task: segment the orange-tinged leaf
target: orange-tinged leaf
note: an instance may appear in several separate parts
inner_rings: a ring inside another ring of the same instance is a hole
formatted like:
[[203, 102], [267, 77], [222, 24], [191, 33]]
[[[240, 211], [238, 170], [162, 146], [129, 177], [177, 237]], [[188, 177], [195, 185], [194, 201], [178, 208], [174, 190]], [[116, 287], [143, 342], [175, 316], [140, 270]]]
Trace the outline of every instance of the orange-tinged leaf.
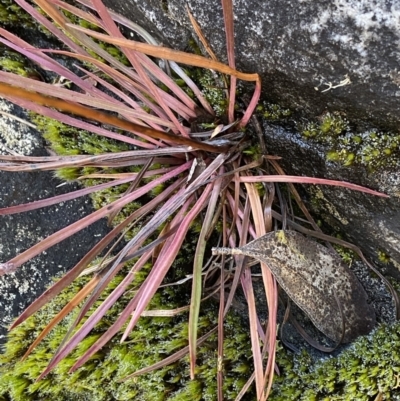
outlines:
[[[234, 24], [233, 7], [232, 0], [222, 0], [222, 5], [224, 17], [224, 21], [226, 37], [226, 42], [228, 61], [230, 67], [235, 69], [235, 62], [234, 39]], [[229, 99], [228, 114], [229, 122], [233, 122], [235, 117], [234, 118], [234, 113], [236, 90], [236, 76], [231, 76]]]
[[157, 130], [127, 121], [119, 118], [81, 105], [68, 102], [61, 99], [52, 98], [4, 83], [0, 83], [0, 94], [14, 98], [19, 98], [28, 99], [36, 103], [56, 108], [65, 112], [69, 112], [79, 116], [115, 126], [131, 132], [137, 131], [154, 138], [161, 139], [174, 143], [191, 146], [195, 149], [200, 149], [215, 153], [220, 153], [227, 150], [226, 147], [220, 147], [211, 145], [180, 136]]
[[105, 42], [110, 43], [115, 45], [132, 49], [154, 57], [161, 58], [197, 67], [212, 69], [225, 74], [234, 76], [245, 81], [259, 81], [259, 75], [255, 73], [251, 74], [240, 72], [222, 63], [202, 57], [198, 55], [186, 53], [181, 51], [159, 46], [137, 42], [126, 39], [113, 38], [109, 36], [84, 28], [71, 24], [66, 24], [70, 27], [74, 29], [85, 33]]
[[193, 16], [189, 8], [188, 4], [186, 4], [186, 9], [190, 20], [196, 34], [202, 43], [205, 49], [210, 56], [214, 61], [218, 61], [218, 59], [211, 47], [211, 46], [206, 38], [203, 33], [200, 26], [199, 25], [196, 20]]
[[46, 326], [35, 340], [30, 346], [26, 352], [21, 359], [21, 361], [27, 358], [34, 349], [54, 327], [57, 324], [73, 310], [92, 290], [96, 284], [99, 278], [93, 277], [64, 307]]

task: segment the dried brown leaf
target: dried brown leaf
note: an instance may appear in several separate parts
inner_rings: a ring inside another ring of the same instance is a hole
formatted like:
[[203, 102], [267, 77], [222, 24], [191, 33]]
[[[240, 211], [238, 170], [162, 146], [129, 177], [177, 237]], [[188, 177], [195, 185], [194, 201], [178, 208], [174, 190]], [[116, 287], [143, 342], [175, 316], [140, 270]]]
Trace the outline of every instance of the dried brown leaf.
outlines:
[[[253, 241], [241, 248], [214, 248], [212, 253], [217, 254], [223, 253], [247, 255], [267, 264], [281, 286], [298, 306], [305, 311], [317, 328], [334, 341], [340, 341], [342, 334], [342, 308], [345, 321], [345, 331], [343, 342], [350, 342], [360, 335], [368, 334], [375, 325], [375, 314], [373, 309], [367, 302], [367, 296], [364, 289], [354, 274], [344, 263], [339, 256], [317, 242], [313, 241], [294, 231], [286, 231], [282, 230], [270, 233]], [[335, 294], [340, 303], [340, 308], [335, 298]]]

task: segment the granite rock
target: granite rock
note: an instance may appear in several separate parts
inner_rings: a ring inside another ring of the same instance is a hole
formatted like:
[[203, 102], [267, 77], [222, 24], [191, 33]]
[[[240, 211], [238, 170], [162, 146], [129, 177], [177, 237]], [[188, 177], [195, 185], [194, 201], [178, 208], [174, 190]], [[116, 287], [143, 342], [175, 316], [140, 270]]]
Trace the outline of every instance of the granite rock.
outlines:
[[[370, 122], [383, 128], [396, 127], [399, 121], [398, 108], [400, 93], [399, 43], [400, 37], [400, 5], [392, 0], [361, 1], [351, 0], [319, 1], [295, 0], [261, 2], [256, 0], [236, 0], [234, 6], [235, 22], [236, 60], [238, 69], [247, 72], [257, 72], [262, 76], [264, 96], [309, 117], [318, 115], [327, 110], [344, 111], [351, 121], [363, 124]], [[155, 35], [164, 45], [183, 50], [187, 48], [193, 30], [189, 21], [184, 4], [178, 0], [149, 0], [145, 1], [131, 0], [105, 0], [106, 5], [139, 23]], [[190, 9], [220, 60], [226, 61], [224, 24], [221, 3], [203, 0], [189, 2]]]
[[[72, 268], [108, 230], [105, 221], [99, 221], [88, 228], [79, 232], [70, 238], [49, 249], [25, 264], [15, 272], [0, 277], [0, 343], [4, 343], [8, 324], [42, 293], [51, 282], [53, 277], [58, 276]], [[83, 197], [60, 204], [21, 214], [0, 216], [0, 262], [4, 263], [48, 236], [85, 216], [93, 210], [90, 197]], [[46, 198], [71, 191], [79, 188], [74, 183], [61, 186], [62, 182], [54, 177], [51, 172], [15, 173], [0, 171], [0, 208]], [[8, 151], [29, 155], [42, 156], [47, 154], [44, 142], [38, 133], [34, 129], [6, 116], [0, 116], [0, 152], [4, 154]], [[27, 114], [16, 106], [2, 102], [0, 108], [27, 121]]]

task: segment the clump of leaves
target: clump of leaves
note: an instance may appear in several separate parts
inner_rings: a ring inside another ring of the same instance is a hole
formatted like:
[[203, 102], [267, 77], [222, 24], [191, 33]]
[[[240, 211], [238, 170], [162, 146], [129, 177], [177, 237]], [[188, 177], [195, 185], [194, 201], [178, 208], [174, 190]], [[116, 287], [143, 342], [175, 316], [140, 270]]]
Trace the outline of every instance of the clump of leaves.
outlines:
[[[0, 266], [0, 274], [13, 272], [26, 261], [105, 216], [111, 222], [123, 207], [146, 198], [141, 207], [134, 207], [132, 213], [115, 227], [75, 266], [22, 313], [11, 327], [16, 327], [72, 283], [93, 260], [131, 227], [141, 227], [117, 255], [105, 258], [89, 281], [45, 328], [27, 351], [26, 357], [62, 319], [74, 309], [79, 308], [75, 318], [50, 362], [36, 379], [43, 379], [78, 347], [119, 299], [127, 293], [130, 284], [146, 263], [152, 260], [152, 269], [111, 326], [95, 340], [70, 369], [72, 373], [89, 361], [123, 328], [122, 341], [127, 339], [167, 275], [193, 222], [199, 217], [202, 221], [193, 262], [191, 300], [189, 305], [188, 346], [148, 369], [167, 365], [189, 353], [191, 378], [195, 376], [197, 344], [214, 333], [218, 333], [217, 361], [223, 361], [224, 321], [240, 281], [248, 303], [252, 352], [255, 372], [240, 392], [239, 399], [255, 379], [257, 399], [266, 399], [272, 385], [276, 341], [277, 284], [265, 263], [260, 263], [269, 312], [269, 321], [265, 330], [257, 317], [250, 265], [244, 257], [236, 255], [231, 266], [223, 255], [206, 261], [207, 246], [211, 239], [225, 247], [240, 247], [272, 230], [272, 217], [283, 220], [291, 210], [282, 200], [279, 213], [271, 209], [276, 196], [282, 198], [277, 182], [335, 185], [383, 196], [377, 192], [349, 183], [314, 178], [286, 176], [274, 156], [268, 156], [260, 133], [260, 151], [255, 158], [242, 152], [252, 144], [243, 131], [250, 120], [259, 99], [261, 84], [258, 74], [246, 74], [235, 70], [233, 31], [233, 10], [231, 0], [222, 1], [229, 65], [221, 64], [212, 53], [212, 59], [159, 46], [141, 27], [106, 9], [100, 0], [78, 0], [81, 9], [60, 0], [35, 0], [40, 12], [24, 0], [15, 1], [61, 41], [65, 50], [38, 49], [0, 27], [0, 42], [66, 80], [69, 85], [52, 84], [0, 71], [0, 94], [12, 102], [42, 115], [91, 133], [118, 141], [130, 147], [128, 151], [41, 157], [1, 156], [0, 170], [11, 171], [55, 170], [62, 168], [77, 168], [81, 172], [78, 181], [101, 179], [105, 182], [63, 195], [22, 205], [0, 209], [0, 214], [18, 213], [61, 202], [108, 188], [129, 184], [121, 196], [88, 216], [50, 236]], [[216, 87], [228, 84], [226, 105], [227, 124], [221, 124], [203, 94], [177, 63], [214, 70], [223, 75], [225, 81]], [[199, 316], [203, 294], [220, 294], [219, 324], [198, 340]], [[255, 89], [247, 108], [240, 114], [235, 112], [236, 83], [238, 79], [255, 83]], [[123, 279], [103, 301], [100, 297], [104, 290], [129, 260], [135, 262]], [[205, 132], [196, 132], [195, 122], [205, 117], [215, 122], [215, 128]], [[317, 228], [291, 183], [289, 188], [300, 208], [316, 230]], [[125, 39], [118, 26], [135, 32], [148, 43]], [[223, 369], [217, 369], [217, 399], [223, 400]], [[49, 55], [77, 61], [72, 70]], [[194, 94], [194, 100], [176, 83], [181, 78]], [[74, 16], [87, 23], [74, 24], [65, 15]], [[191, 16], [194, 27], [204, 42], [200, 29]], [[162, 59], [166, 71], [153, 58]], [[138, 172], [122, 170], [139, 166]], [[104, 48], [99, 42], [114, 46]]]

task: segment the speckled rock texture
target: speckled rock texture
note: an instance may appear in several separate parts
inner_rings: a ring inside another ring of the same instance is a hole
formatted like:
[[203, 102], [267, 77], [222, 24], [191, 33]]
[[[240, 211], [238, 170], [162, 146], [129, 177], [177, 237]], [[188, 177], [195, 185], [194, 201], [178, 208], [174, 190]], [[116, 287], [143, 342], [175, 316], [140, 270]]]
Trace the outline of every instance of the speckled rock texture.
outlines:
[[[264, 94], [272, 100], [310, 116], [318, 115], [327, 109], [346, 112], [349, 119], [358, 123], [372, 122], [384, 128], [395, 127], [400, 118], [398, 107], [400, 92], [399, 42], [400, 38], [400, 4], [393, 0], [333, 0], [291, 0], [279, 1], [236, 0], [234, 4], [236, 40], [236, 59], [238, 69], [248, 72], [257, 72], [262, 76]], [[192, 29], [185, 8], [185, 4], [178, 0], [126, 0], [122, 1], [106, 0], [107, 5], [156, 32], [162, 43], [181, 49], [186, 49]], [[225, 60], [225, 38], [221, 2], [205, 0], [195, 0], [188, 2], [193, 14], [219, 58]]]
[[[26, 263], [14, 273], [6, 275], [0, 277], [0, 343], [4, 342], [8, 324], [17, 316], [35, 299], [40, 295], [51, 282], [52, 277], [59, 275], [74, 266], [107, 230], [106, 223], [101, 221], [42, 253], [31, 261]], [[90, 197], [83, 197], [57, 205], [17, 215], [0, 216], [0, 263], [5, 262], [51, 234], [87, 215], [92, 209]], [[52, 173], [48, 172], [28, 173], [12, 173], [0, 171], [0, 208], [46, 198], [78, 189], [76, 185], [69, 184], [60, 187], [61, 181], [53, 177]], [[5, 153], [10, 151], [28, 155], [42, 156], [47, 154], [43, 141], [35, 130], [5, 116], [0, 116], [0, 152]], [[8, 103], [2, 101], [0, 109], [19, 116], [26, 121], [27, 116], [21, 109]]]
[[[400, 276], [400, 163], [372, 172], [364, 166], [343, 167], [338, 163], [326, 162], [326, 155], [330, 148], [305, 139], [299, 134], [299, 123], [322, 115], [328, 111], [339, 114], [348, 120], [355, 129], [354, 133], [373, 128], [397, 132], [400, 119], [398, 111], [400, 92], [399, 42], [400, 38], [400, 4], [393, 0], [361, 1], [349, 0], [319, 1], [293, 0], [260, 2], [255, 0], [238, 0], [234, 2], [237, 68], [243, 71], [259, 73], [262, 77], [264, 98], [291, 109], [293, 119], [288, 129], [265, 122], [264, 127], [269, 153], [280, 155], [287, 174], [307, 175], [349, 181], [383, 191], [390, 195], [391, 199], [383, 199], [332, 187], [307, 187], [307, 195], [310, 209], [320, 214], [326, 222], [346, 235], [366, 252], [367, 256], [380, 263], [378, 254], [388, 256], [391, 262], [387, 266], [394, 275]], [[105, 4], [144, 26], [164, 44], [182, 50], [187, 49], [193, 31], [183, 3], [177, 0], [116, 1], [104, 0]], [[205, 0], [189, 1], [190, 9], [219, 58], [226, 62], [225, 41], [221, 3]], [[397, 145], [395, 152], [400, 153]]]

